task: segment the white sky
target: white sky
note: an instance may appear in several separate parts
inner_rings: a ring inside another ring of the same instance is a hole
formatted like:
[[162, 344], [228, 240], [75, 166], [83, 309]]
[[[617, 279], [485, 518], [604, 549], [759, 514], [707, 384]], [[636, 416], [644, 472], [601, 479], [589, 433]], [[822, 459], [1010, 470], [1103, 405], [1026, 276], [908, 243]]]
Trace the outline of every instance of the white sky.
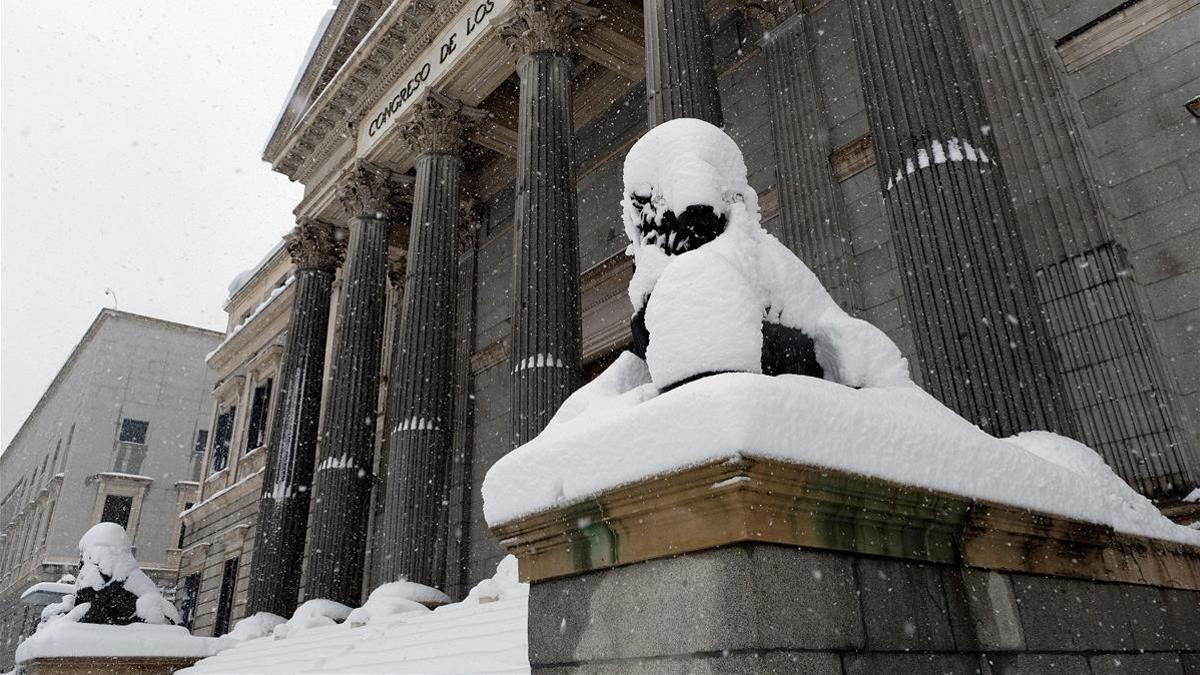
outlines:
[[292, 213], [302, 189], [261, 161], [261, 152], [312, 36], [332, 0], [177, 0], [92, 2], [29, 0], [4, 0], [0, 5], [0, 129], [0, 435], [5, 448], [99, 310], [114, 303], [105, 288], [115, 291], [119, 309], [220, 330], [226, 318], [221, 308], [230, 278], [257, 261], [293, 223]]

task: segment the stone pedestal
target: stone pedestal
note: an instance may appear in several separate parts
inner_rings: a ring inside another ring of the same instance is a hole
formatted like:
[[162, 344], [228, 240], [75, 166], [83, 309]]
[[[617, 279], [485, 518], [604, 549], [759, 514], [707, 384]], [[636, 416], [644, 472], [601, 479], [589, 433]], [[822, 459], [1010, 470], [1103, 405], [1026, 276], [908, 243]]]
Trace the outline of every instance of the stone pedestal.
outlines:
[[95, 675], [99, 673], [120, 673], [124, 675], [168, 675], [193, 665], [201, 657], [60, 657], [38, 658], [22, 664], [23, 672], [29, 675]]
[[492, 530], [519, 559], [521, 577], [531, 582], [529, 625], [530, 662], [536, 672], [678, 672], [815, 673], [1096, 671], [1121, 663], [1150, 672], [1200, 664], [1200, 548], [1114, 533], [1108, 528], [813, 467], [752, 459], [703, 466], [613, 490], [591, 501], [498, 526]]

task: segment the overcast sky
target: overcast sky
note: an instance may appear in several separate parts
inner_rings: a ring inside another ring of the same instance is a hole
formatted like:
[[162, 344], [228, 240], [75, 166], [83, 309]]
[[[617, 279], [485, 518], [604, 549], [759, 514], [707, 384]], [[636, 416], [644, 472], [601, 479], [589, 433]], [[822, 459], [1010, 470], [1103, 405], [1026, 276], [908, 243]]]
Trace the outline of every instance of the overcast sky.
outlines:
[[0, 391], [0, 433], [5, 448], [97, 313], [105, 306], [214, 329], [224, 329], [222, 306], [229, 279], [258, 260], [294, 222], [291, 211], [301, 197], [301, 187], [262, 163], [260, 154], [314, 32], [332, 0], [75, 1], [5, 0], [0, 4], [0, 128]]

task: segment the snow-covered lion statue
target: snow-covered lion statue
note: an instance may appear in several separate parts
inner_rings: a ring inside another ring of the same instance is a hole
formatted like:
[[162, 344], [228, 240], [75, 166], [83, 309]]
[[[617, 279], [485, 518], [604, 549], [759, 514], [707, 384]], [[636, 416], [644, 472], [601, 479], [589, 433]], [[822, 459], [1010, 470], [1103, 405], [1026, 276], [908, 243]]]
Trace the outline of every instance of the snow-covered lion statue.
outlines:
[[649, 397], [707, 375], [730, 372], [811, 375], [853, 387], [912, 386], [907, 363], [894, 343], [877, 327], [844, 313], [805, 264], [761, 226], [757, 195], [747, 182], [747, 169], [737, 144], [719, 128], [697, 119], [676, 119], [655, 127], [634, 144], [625, 159], [622, 217], [635, 269], [628, 291], [635, 313], [632, 320], [633, 344], [604, 374], [568, 398], [550, 425], [562, 422], [605, 400], [639, 388]]

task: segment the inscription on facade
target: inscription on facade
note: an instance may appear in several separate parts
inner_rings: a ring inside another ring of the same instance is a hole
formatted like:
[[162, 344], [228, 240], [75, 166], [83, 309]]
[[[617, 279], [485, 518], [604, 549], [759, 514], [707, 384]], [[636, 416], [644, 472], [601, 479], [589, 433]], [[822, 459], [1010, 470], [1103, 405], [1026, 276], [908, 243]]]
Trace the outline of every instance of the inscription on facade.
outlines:
[[360, 128], [358, 143], [360, 155], [365, 154], [420, 96], [425, 90], [439, 80], [466, 51], [490, 30], [493, 20], [507, 8], [512, 0], [473, 0], [464, 7], [411, 66], [388, 93], [367, 114]]

